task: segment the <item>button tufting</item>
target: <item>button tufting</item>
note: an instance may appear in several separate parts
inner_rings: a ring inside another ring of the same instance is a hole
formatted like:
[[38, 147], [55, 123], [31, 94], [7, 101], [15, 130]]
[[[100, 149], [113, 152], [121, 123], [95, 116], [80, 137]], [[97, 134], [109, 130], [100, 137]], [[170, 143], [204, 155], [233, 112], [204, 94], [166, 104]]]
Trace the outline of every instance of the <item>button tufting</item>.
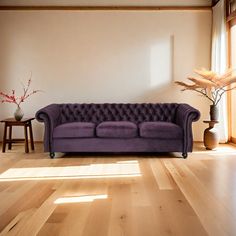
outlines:
[[178, 105], [174, 103], [170, 104], [110, 104], [107, 103], [103, 104], [60, 104], [61, 114], [62, 123], [75, 121], [100, 123], [103, 121], [110, 121], [114, 120], [119, 121], [131, 121], [137, 123], [145, 121], [165, 121], [172, 122], [175, 118], [175, 112]]

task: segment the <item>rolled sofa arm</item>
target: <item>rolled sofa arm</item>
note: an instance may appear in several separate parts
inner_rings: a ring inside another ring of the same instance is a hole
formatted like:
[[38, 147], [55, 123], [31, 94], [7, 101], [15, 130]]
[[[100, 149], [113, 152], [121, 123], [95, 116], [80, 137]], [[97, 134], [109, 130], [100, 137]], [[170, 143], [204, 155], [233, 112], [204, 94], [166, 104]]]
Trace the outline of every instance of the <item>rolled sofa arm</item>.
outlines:
[[199, 120], [200, 116], [200, 112], [196, 109], [187, 104], [180, 104], [177, 109], [176, 114], [176, 118], [175, 123], [181, 127], [183, 127], [182, 128], [184, 132], [184, 140], [183, 153], [191, 152], [192, 151], [193, 143], [192, 126], [192, 122]]
[[52, 152], [53, 150], [53, 131], [56, 126], [60, 124], [60, 109], [58, 104], [52, 104], [43, 108], [38, 111], [37, 112], [35, 116], [38, 121], [40, 122], [44, 122], [45, 127], [44, 138], [44, 150], [47, 152]]

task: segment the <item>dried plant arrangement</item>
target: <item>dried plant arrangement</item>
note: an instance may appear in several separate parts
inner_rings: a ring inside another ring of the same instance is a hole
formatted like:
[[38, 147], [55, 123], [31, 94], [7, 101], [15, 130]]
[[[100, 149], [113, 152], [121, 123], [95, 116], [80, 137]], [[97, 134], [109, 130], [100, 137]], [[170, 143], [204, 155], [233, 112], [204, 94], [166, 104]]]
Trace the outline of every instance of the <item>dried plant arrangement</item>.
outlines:
[[15, 90], [12, 90], [12, 93], [10, 94], [5, 93], [0, 91], [0, 97], [2, 97], [1, 103], [13, 103], [17, 105], [19, 107], [21, 103], [25, 102], [26, 98], [27, 99], [34, 94], [38, 92], [40, 92], [40, 90], [34, 90], [30, 92], [29, 91], [30, 86], [32, 81], [31, 78], [30, 78], [27, 83], [27, 85], [26, 87], [23, 83], [23, 94], [21, 96], [17, 97], [15, 94]]
[[30, 87], [32, 82], [31, 76], [33, 75], [31, 74], [29, 81], [28, 79], [27, 85], [22, 84], [23, 90], [23, 92], [21, 96], [16, 96], [15, 90], [13, 88], [11, 93], [0, 92], [0, 102], [3, 103], [12, 103], [17, 105], [16, 112], [15, 110], [14, 116], [17, 121], [19, 121], [23, 118], [24, 114], [20, 106], [22, 103], [29, 99], [32, 95], [37, 93], [41, 91], [42, 90], [34, 90], [30, 91]]
[[231, 90], [236, 89], [236, 85], [233, 84], [236, 83], [236, 76], [232, 74], [232, 69], [228, 69], [225, 73], [221, 75], [209, 70], [203, 69], [199, 70], [195, 70], [195, 73], [199, 75], [202, 78], [188, 77], [188, 79], [193, 83], [189, 84], [184, 82], [178, 81], [175, 82], [176, 84], [181, 86], [182, 87], [181, 91], [191, 90], [196, 92], [200, 94], [208, 99], [212, 102], [212, 105], [217, 106], [221, 99], [224, 93], [225, 93]]

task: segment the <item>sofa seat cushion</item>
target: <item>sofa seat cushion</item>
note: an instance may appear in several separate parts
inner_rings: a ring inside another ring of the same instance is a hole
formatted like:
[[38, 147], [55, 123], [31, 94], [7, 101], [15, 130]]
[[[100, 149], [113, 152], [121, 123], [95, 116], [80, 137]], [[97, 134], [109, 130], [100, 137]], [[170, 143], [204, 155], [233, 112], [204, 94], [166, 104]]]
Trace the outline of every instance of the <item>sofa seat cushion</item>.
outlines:
[[139, 123], [139, 128], [140, 136], [144, 138], [151, 138], [170, 139], [179, 139], [183, 138], [183, 131], [181, 127], [173, 123], [169, 122], [144, 122], [140, 124]]
[[65, 123], [56, 127], [54, 130], [53, 137], [56, 138], [84, 138], [95, 137], [95, 124], [90, 122], [73, 122], [69, 123]]
[[138, 136], [138, 129], [136, 124], [128, 121], [106, 121], [108, 122], [103, 122], [98, 125], [96, 129], [96, 134], [98, 137], [107, 138], [133, 138]]

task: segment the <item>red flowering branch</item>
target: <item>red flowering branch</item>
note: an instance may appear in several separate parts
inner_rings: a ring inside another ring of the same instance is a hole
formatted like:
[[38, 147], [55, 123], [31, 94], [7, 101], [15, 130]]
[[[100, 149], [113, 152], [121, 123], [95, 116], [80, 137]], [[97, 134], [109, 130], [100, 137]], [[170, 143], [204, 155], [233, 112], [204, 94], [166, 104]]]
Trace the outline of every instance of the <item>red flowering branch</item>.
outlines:
[[30, 86], [32, 81], [30, 75], [30, 79], [29, 79], [26, 87], [23, 83], [23, 95], [19, 97], [18, 98], [15, 94], [15, 90], [12, 90], [12, 93], [10, 95], [6, 93], [2, 92], [0, 92], [0, 97], [2, 97], [1, 102], [4, 103], [13, 103], [17, 105], [18, 106], [27, 99], [34, 94], [38, 92], [40, 92], [40, 90], [34, 90], [30, 92], [29, 91]]

